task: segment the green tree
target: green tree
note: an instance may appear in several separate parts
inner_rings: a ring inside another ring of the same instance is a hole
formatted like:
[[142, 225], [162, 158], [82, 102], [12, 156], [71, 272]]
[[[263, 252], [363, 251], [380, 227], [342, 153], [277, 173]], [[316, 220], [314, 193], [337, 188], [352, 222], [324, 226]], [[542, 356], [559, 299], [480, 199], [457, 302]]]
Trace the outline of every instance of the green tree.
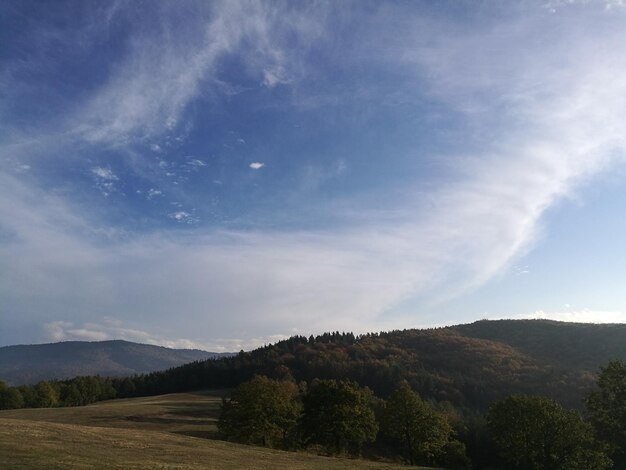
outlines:
[[23, 398], [25, 408], [32, 408], [37, 407], [37, 395], [35, 389], [33, 385], [22, 385], [17, 388]]
[[224, 400], [218, 424], [218, 430], [229, 440], [250, 444], [258, 444], [271, 447], [277, 445], [288, 446], [291, 441], [301, 406], [298, 400], [298, 388], [294, 382], [281, 381], [262, 376], [255, 376], [253, 379], [240, 385], [233, 394], [230, 400]]
[[61, 387], [60, 400], [63, 406], [79, 406], [84, 404], [84, 399], [81, 393], [79, 387], [73, 381]]
[[24, 403], [23, 397], [18, 389], [13, 387], [8, 387], [0, 380], [0, 410], [5, 409], [15, 409], [23, 407]]
[[608, 362], [606, 367], [601, 367], [597, 382], [597, 388], [588, 395], [586, 401], [587, 415], [599, 438], [609, 444], [615, 463], [615, 468], [626, 469], [626, 363], [619, 360]]
[[323, 446], [329, 453], [341, 453], [347, 451], [353, 453], [359, 453], [364, 443], [375, 441], [378, 428], [371, 406], [373, 395], [369, 389], [360, 387], [356, 382], [328, 380], [314, 380], [308, 391], [303, 397], [303, 414], [301, 422], [303, 435], [306, 444], [317, 444]]
[[59, 392], [50, 382], [46, 381], [39, 381], [34, 387], [34, 394], [35, 396], [33, 406], [38, 408], [47, 407], [51, 407], [59, 405]]
[[136, 387], [134, 381], [130, 378], [126, 377], [121, 379], [119, 383], [119, 392], [120, 396], [124, 397], [128, 397], [133, 396], [136, 392]]
[[407, 383], [403, 383], [399, 388], [392, 393], [386, 403], [381, 420], [381, 433], [398, 446], [411, 466], [418, 462], [431, 463], [436, 456], [441, 455], [451, 435], [451, 428], [444, 416], [436, 412], [415, 393]]
[[518, 395], [509, 397], [492, 405], [488, 413], [488, 423], [491, 435], [502, 456], [512, 467], [527, 470], [599, 470], [611, 467], [611, 462], [593, 436], [591, 426], [584, 422], [577, 412], [564, 409], [554, 401], [543, 397]]

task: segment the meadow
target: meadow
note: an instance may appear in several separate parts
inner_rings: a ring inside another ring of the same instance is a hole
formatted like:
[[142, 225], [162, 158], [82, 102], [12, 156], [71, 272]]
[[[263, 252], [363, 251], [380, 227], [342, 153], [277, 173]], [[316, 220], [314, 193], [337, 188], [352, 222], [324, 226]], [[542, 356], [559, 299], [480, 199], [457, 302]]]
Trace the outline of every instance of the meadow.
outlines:
[[0, 411], [0, 463], [3, 468], [19, 469], [58, 468], [199, 469], [335, 469], [399, 469], [408, 467], [364, 460], [323, 457], [304, 452], [287, 452], [230, 443], [216, 440], [216, 424], [223, 391], [174, 394], [152, 397], [112, 400], [81, 407], [12, 410]]

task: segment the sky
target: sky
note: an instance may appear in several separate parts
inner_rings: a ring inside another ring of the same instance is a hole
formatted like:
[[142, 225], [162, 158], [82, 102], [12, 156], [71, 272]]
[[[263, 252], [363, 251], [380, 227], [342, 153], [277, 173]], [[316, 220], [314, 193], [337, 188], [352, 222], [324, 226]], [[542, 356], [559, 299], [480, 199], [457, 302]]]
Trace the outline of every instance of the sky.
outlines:
[[76, 340], [122, 339], [174, 347], [195, 347], [215, 351], [239, 351], [288, 337], [334, 331], [365, 332], [466, 323], [485, 318], [537, 318], [589, 322], [626, 322], [626, 5], [621, 1], [310, 1], [74, 1], [42, 2], [0, 0], [0, 345]]

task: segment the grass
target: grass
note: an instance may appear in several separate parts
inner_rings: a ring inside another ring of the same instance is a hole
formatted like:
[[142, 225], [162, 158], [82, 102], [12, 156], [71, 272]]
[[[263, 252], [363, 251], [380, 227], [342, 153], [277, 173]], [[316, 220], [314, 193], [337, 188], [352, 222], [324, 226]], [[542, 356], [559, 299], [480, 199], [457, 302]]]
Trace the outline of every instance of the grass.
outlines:
[[287, 452], [229, 443], [215, 440], [217, 419], [222, 394], [218, 392], [175, 394], [144, 398], [113, 400], [83, 407], [0, 411], [0, 467], [12, 469], [110, 468], [131, 469], [315, 469], [403, 469], [407, 467], [385, 463], [354, 459], [330, 458], [302, 452]]
[[127, 399], [111, 400], [80, 407], [27, 409], [0, 411], [0, 418], [10, 418], [98, 427], [116, 428], [158, 431], [197, 437], [216, 438], [219, 409], [224, 392], [212, 391], [210, 392], [186, 393]]

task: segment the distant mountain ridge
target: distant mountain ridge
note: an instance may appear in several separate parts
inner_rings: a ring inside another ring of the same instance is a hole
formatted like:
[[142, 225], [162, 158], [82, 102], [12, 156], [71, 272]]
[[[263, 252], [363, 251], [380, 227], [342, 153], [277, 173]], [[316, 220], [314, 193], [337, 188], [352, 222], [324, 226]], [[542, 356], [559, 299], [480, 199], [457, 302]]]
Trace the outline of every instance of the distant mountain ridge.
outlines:
[[120, 340], [95, 342], [75, 341], [30, 345], [0, 346], [0, 380], [9, 385], [17, 385], [35, 383], [41, 380], [64, 379], [80, 375], [96, 375], [118, 377], [163, 370], [196, 361], [206, 360], [231, 355], [227, 353], [219, 353], [190, 349], [174, 349], [152, 345], [136, 343]]

